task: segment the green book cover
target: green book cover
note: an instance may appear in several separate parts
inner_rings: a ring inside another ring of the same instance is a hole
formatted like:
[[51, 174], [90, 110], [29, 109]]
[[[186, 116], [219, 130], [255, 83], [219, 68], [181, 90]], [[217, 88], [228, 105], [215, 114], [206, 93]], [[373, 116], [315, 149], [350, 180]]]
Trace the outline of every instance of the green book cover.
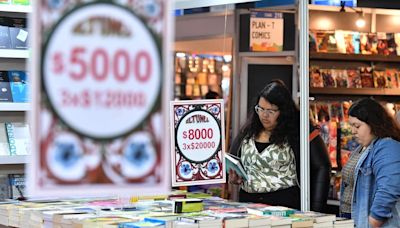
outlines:
[[30, 0], [12, 0], [12, 4], [17, 5], [30, 5]]

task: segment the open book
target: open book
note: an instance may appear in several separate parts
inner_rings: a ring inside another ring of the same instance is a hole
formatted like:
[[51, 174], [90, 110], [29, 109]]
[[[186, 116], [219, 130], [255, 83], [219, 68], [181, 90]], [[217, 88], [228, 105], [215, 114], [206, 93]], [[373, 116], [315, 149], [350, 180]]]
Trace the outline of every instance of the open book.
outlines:
[[249, 179], [248, 178], [247, 174], [241, 162], [239, 157], [236, 156], [231, 154], [225, 153], [226, 172], [228, 173], [230, 168], [231, 169], [233, 170], [245, 180]]

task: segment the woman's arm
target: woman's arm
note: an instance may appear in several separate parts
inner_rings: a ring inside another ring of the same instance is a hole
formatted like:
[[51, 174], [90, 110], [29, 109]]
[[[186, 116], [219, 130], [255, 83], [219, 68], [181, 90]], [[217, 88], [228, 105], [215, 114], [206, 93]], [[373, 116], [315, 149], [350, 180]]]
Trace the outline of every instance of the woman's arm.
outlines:
[[370, 210], [370, 215], [373, 219], [372, 221], [378, 220], [383, 223], [392, 216], [392, 209], [400, 198], [400, 143], [396, 141], [387, 139], [381, 139], [374, 149], [372, 165], [372, 170], [375, 177], [376, 192]]

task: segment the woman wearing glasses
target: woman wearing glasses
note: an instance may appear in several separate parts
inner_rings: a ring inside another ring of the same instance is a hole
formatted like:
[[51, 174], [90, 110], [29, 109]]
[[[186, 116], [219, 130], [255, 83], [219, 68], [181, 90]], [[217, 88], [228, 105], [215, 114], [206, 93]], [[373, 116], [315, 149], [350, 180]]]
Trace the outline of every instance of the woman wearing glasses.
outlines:
[[[299, 131], [299, 112], [295, 104], [287, 87], [280, 81], [273, 81], [266, 86], [259, 94], [257, 98], [257, 102], [250, 114], [247, 122], [243, 127], [231, 146], [230, 153], [236, 155], [241, 158], [242, 163], [248, 176], [248, 180], [244, 180], [232, 170], [229, 170], [229, 183], [240, 185], [239, 201], [244, 202], [266, 203], [272, 205], [279, 205], [299, 209], [300, 207], [300, 199], [299, 176], [300, 172]], [[322, 139], [319, 136], [312, 141], [310, 148], [311, 154], [311, 174], [314, 179], [311, 185], [312, 192], [311, 209], [317, 211], [321, 211], [326, 203], [329, 185], [330, 162]]]

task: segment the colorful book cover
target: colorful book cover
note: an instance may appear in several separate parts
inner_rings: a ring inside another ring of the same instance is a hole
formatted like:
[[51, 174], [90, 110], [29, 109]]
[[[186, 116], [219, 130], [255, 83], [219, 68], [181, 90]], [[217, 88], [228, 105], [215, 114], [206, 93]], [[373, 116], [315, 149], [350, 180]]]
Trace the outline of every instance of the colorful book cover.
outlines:
[[318, 52], [323, 52], [336, 53], [338, 52], [336, 39], [335, 38], [335, 31], [316, 31], [317, 53]]
[[375, 70], [373, 71], [374, 87], [377, 88], [386, 88], [386, 78], [385, 71], [381, 70]]
[[321, 122], [325, 122], [330, 120], [330, 116], [329, 107], [327, 103], [322, 102], [318, 102], [317, 104], [316, 102], [316, 107], [317, 119], [316, 119], [318, 123]]
[[396, 53], [396, 48], [397, 46], [395, 40], [395, 34], [393, 33], [387, 33], [386, 35], [387, 43], [388, 55], [394, 55], [395, 57]]
[[0, 102], [13, 102], [11, 89], [10, 85], [10, 82], [7, 71], [0, 71]]
[[26, 20], [25, 18], [10, 18], [10, 25], [9, 29], [11, 42], [11, 45], [13, 49], [27, 49], [28, 47], [28, 36], [29, 34], [27, 29]]
[[376, 33], [360, 33], [360, 48], [361, 54], [376, 54], [378, 53], [377, 49], [378, 41]]
[[347, 70], [348, 88], [362, 88], [361, 81], [360, 75], [358, 70], [353, 69], [349, 69]]
[[342, 53], [345, 54], [346, 52], [346, 48], [345, 35], [345, 31], [341, 30], [335, 30], [335, 37], [337, 44], [337, 49], [338, 53]]
[[327, 31], [315, 31], [315, 36], [317, 44], [317, 52], [328, 52], [329, 34], [327, 34]]
[[309, 34], [309, 51], [310, 53], [315, 52], [317, 52], [317, 46], [316, 35], [314, 31], [310, 31]]
[[316, 67], [311, 67], [310, 72], [310, 87], [315, 88], [319, 88], [324, 87], [323, 80], [320, 72], [318, 68]]
[[335, 121], [329, 121], [329, 139], [328, 150], [329, 156], [331, 163], [332, 167], [334, 168], [338, 167], [337, 162], [337, 130], [338, 126], [336, 125], [339, 124]]
[[354, 51], [354, 54], [360, 54], [361, 50], [360, 52], [360, 33], [358, 32], [352, 32], [352, 39]]
[[396, 53], [399, 57], [400, 55], [400, 33], [395, 33], [394, 35], [394, 39], [396, 47]]
[[343, 119], [342, 112], [342, 103], [338, 102], [332, 102], [334, 103], [330, 103], [330, 119], [333, 121], [340, 122], [338, 121]]
[[378, 32], [377, 35], [377, 51], [379, 55], [389, 55], [390, 53], [388, 47], [388, 42], [387, 37], [385, 32]]
[[8, 71], [9, 81], [10, 79], [10, 84], [13, 100], [15, 102], [29, 102], [29, 94], [28, 89], [29, 87], [28, 80], [26, 72], [22, 71]]
[[10, 4], [11, 0], [0, 0], [0, 4]]
[[342, 69], [331, 69], [332, 75], [336, 82], [336, 87], [339, 88], [348, 88], [348, 80], [347, 71]]
[[368, 33], [368, 42], [370, 43], [371, 47], [371, 54], [378, 54], [378, 49], [377, 51], [378, 45], [378, 41], [377, 34], [375, 33]]
[[6, 122], [5, 125], [10, 153], [10, 155], [25, 155], [30, 154], [30, 149], [31, 143], [29, 125], [25, 123], [13, 122]]
[[322, 76], [324, 87], [335, 88], [336, 86], [336, 82], [332, 75], [332, 73], [330, 69], [320, 69], [320, 72]]
[[386, 84], [387, 88], [398, 88], [398, 85], [399, 71], [395, 69], [386, 69]]
[[353, 41], [353, 36], [354, 32], [350, 31], [346, 31], [344, 34], [344, 38], [346, 54], [354, 54], [355, 52], [355, 47]]
[[374, 82], [372, 72], [372, 68], [370, 67], [360, 67], [360, 75], [362, 88], [374, 88]]
[[347, 122], [349, 118], [349, 111], [351, 104], [352, 103], [348, 101], [344, 101], [343, 103], [342, 101], [342, 111], [343, 121]]

